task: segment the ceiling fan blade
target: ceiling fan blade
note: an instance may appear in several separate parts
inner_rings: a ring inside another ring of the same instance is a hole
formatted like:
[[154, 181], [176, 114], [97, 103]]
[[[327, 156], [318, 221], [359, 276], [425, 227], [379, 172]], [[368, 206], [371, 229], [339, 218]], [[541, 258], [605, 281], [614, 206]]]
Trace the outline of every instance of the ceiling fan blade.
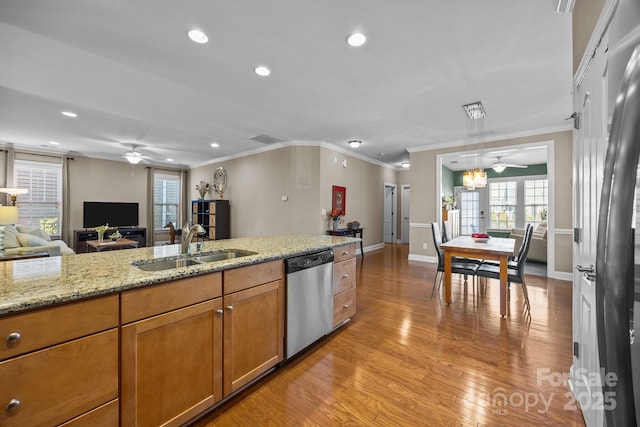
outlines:
[[526, 168], [529, 166], [525, 165], [509, 164], [508, 164], [503, 165], [507, 167], [518, 168]]

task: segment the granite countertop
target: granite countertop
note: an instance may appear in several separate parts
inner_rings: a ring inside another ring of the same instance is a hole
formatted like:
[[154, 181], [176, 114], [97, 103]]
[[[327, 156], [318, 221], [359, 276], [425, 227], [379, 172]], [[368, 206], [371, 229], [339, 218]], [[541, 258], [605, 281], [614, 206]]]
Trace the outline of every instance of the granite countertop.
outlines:
[[[90, 297], [109, 294], [187, 277], [275, 260], [358, 242], [358, 238], [315, 235], [284, 234], [280, 235], [252, 238], [243, 238], [202, 242], [202, 252], [231, 249], [236, 249], [257, 252], [253, 255], [156, 272], [144, 271], [132, 265], [132, 262], [177, 255], [180, 251], [180, 244], [52, 257], [0, 262], [0, 315], [14, 313], [30, 309], [83, 299]], [[196, 249], [193, 242], [192, 250]]]

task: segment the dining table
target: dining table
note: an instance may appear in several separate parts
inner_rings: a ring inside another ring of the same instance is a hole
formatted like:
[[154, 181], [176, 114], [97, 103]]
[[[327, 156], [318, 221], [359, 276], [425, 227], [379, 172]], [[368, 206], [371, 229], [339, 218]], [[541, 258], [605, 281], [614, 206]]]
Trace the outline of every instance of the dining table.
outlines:
[[509, 238], [501, 238], [491, 237], [487, 239], [475, 239], [469, 236], [460, 236], [440, 245], [444, 255], [445, 302], [449, 305], [452, 301], [451, 292], [452, 271], [451, 273], [451, 261], [452, 257], [463, 257], [484, 260], [498, 260], [500, 264], [500, 313], [502, 317], [506, 316], [507, 293], [508, 279], [508, 258], [514, 255], [515, 239]]

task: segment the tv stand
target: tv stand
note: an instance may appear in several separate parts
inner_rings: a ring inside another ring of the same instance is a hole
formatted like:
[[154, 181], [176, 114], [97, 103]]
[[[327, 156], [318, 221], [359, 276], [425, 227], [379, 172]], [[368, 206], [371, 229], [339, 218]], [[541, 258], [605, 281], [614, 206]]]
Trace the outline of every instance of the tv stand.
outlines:
[[[129, 226], [123, 227], [113, 227], [108, 229], [105, 233], [105, 238], [116, 231], [119, 231], [123, 238], [126, 238], [138, 242], [138, 247], [146, 247], [146, 228], [142, 228]], [[92, 229], [85, 229], [83, 230], [74, 230], [74, 250], [78, 253], [84, 253], [88, 251], [86, 240], [97, 240], [97, 232]]]

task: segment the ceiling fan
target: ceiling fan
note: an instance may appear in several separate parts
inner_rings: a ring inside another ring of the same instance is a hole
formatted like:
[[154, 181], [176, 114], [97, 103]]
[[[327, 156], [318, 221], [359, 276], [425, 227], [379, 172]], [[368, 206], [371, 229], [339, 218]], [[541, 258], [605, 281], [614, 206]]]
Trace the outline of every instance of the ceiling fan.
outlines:
[[526, 168], [529, 166], [525, 165], [509, 164], [502, 162], [502, 158], [501, 156], [497, 156], [497, 162], [492, 165], [492, 168], [495, 172], [500, 173], [504, 171], [507, 167], [518, 168]]
[[132, 151], [131, 149], [131, 151], [124, 154], [123, 157], [130, 163], [134, 165], [140, 163], [138, 162], [145, 161], [146, 163], [146, 157], [142, 155], [143, 154], [138, 151], [136, 151], [137, 145], [135, 144], [131, 144]]

